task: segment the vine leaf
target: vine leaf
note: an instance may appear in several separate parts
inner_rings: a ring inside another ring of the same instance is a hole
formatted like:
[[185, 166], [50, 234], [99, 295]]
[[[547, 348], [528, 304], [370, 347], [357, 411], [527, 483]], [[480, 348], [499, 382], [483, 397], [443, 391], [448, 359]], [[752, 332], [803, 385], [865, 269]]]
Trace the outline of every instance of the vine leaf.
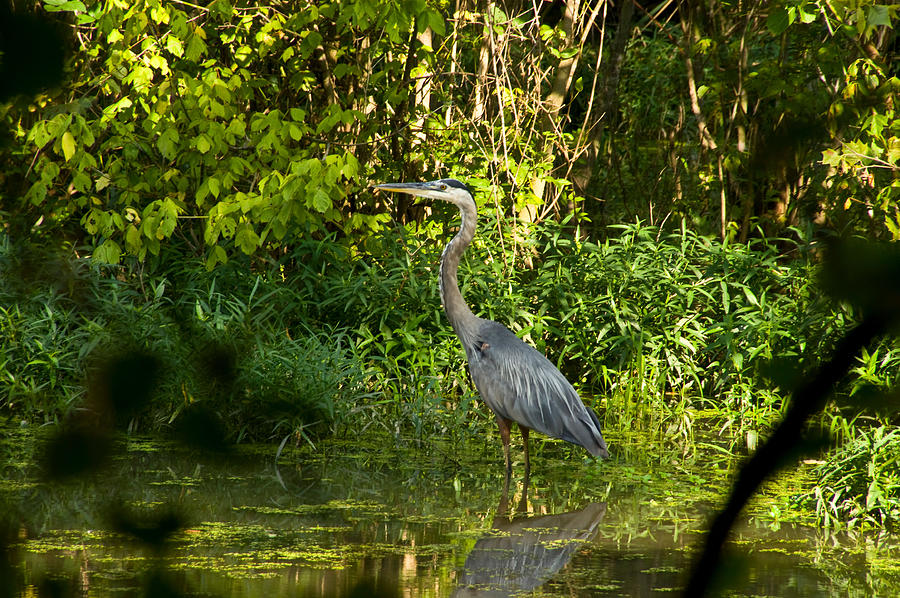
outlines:
[[66, 131], [62, 136], [61, 141], [61, 146], [63, 151], [64, 157], [67, 162], [74, 156], [75, 152], [75, 141], [73, 136], [70, 131]]

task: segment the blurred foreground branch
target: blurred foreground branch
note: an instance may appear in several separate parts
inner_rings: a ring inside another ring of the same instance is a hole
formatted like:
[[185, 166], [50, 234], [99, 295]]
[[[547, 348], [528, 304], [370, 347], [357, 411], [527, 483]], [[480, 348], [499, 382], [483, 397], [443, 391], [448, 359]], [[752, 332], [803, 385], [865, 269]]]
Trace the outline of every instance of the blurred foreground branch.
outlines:
[[726, 504], [713, 520], [684, 591], [684, 596], [694, 598], [702, 596], [708, 591], [715, 578], [723, 547], [740, 512], [766, 478], [814, 445], [818, 448], [821, 443], [815, 443], [805, 433], [808, 419], [822, 409], [837, 383], [845, 377], [862, 351], [876, 339], [889, 331], [897, 321], [900, 313], [900, 252], [895, 245], [881, 245], [860, 242], [835, 245], [828, 254], [822, 277], [823, 286], [835, 299], [847, 301], [859, 307], [865, 315], [860, 323], [839, 341], [830, 360], [822, 364], [814, 374], [795, 389], [790, 405], [783, 420], [768, 439], [740, 470]]

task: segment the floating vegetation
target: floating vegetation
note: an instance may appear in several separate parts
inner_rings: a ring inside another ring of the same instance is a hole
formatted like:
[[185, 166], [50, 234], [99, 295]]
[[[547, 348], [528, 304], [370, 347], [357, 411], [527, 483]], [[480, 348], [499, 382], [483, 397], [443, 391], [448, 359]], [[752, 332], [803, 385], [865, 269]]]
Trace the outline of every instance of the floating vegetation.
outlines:
[[[19, 537], [14, 546], [19, 580], [71, 579], [83, 592], [98, 596], [142, 590], [161, 579], [183, 593], [200, 587], [217, 595], [267, 596], [284, 593], [318, 596], [334, 595], [330, 588], [353, 588], [377, 570], [395, 587], [412, 596], [448, 596], [457, 588], [496, 589], [511, 581], [538, 596], [616, 596], [636, 584], [666, 592], [678, 592], [694, 546], [702, 535], [713, 510], [723, 501], [740, 456], [705, 445], [727, 446], [730, 440], [706, 436], [688, 451], [624, 436], [617, 437], [617, 463], [578, 462], [562, 444], [544, 441], [535, 446], [535, 469], [527, 487], [516, 476], [504, 498], [501, 465], [487, 447], [456, 455], [453, 465], [412, 443], [397, 448], [376, 435], [356, 443], [338, 442], [285, 450], [277, 466], [271, 448], [248, 446], [223, 459], [210, 459], [152, 440], [128, 441], [129, 450], [109, 464], [103, 476], [58, 485], [36, 482], [37, 468], [21, 458], [4, 492], [18, 518]], [[740, 559], [743, 576], [734, 580], [728, 595], [747, 596], [770, 593], [773, 586], [802, 588], [791, 596], [892, 594], [900, 585], [900, 545], [889, 535], [825, 534], [798, 511], [792, 499], [813, 467], [804, 464], [771, 480], [750, 506], [729, 547]], [[515, 576], [505, 562], [529, 563]]]

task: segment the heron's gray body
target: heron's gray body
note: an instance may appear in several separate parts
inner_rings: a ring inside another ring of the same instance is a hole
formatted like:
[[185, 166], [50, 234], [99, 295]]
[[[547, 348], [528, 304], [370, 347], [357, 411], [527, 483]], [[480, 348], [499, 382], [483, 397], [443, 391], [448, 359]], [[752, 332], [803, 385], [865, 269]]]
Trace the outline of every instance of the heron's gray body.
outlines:
[[377, 188], [449, 201], [458, 207], [461, 217], [460, 230], [444, 249], [440, 265], [440, 293], [447, 316], [465, 350], [472, 378], [483, 400], [495, 414], [504, 444], [507, 472], [511, 470], [509, 454], [509, 424], [514, 421], [518, 424], [525, 440], [526, 473], [529, 467], [527, 438], [529, 429], [582, 446], [595, 456], [606, 458], [608, 453], [596, 414], [582, 402], [574, 388], [545, 356], [521, 340], [502, 324], [475, 316], [463, 299], [459, 289], [457, 274], [460, 258], [474, 237], [477, 214], [474, 200], [466, 185], [452, 178], [426, 183], [397, 183], [378, 185]]
[[596, 414], [582, 402], [574, 388], [551, 362], [537, 350], [522, 341], [502, 324], [489, 320], [481, 320], [474, 343], [465, 347], [471, 376], [483, 400], [497, 416], [549, 436], [582, 446], [595, 456], [608, 456], [607, 448], [600, 431], [600, 425]]

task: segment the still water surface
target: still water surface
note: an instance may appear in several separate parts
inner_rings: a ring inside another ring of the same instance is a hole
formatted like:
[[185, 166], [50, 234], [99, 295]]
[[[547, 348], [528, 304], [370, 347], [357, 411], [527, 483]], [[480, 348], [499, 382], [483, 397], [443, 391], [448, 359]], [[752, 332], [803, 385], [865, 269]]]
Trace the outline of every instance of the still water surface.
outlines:
[[[686, 448], [637, 438], [614, 438], [614, 459], [600, 464], [558, 442], [536, 442], [528, 488], [518, 476], [505, 495], [499, 441], [474, 439], [457, 443], [400, 441], [388, 436], [325, 443], [284, 452], [276, 466], [274, 446], [242, 446], [225, 456], [201, 455], [164, 442], [124, 438], [116, 444], [114, 460], [98, 475], [64, 483], [42, 483], [33, 461], [40, 452], [41, 434], [6, 428], [0, 506], [14, 513], [13, 568], [15, 595], [119, 596], [177, 594], [203, 596], [513, 596], [677, 596], [708, 517], [725, 496], [726, 486], [740, 458], [731, 444], [714, 438]], [[900, 552], [891, 536], [830, 534], [779, 515], [763, 497], [750, 508], [733, 540], [718, 596], [900, 596]], [[803, 485], [799, 469], [768, 485], [768, 494], [789, 492]]]

